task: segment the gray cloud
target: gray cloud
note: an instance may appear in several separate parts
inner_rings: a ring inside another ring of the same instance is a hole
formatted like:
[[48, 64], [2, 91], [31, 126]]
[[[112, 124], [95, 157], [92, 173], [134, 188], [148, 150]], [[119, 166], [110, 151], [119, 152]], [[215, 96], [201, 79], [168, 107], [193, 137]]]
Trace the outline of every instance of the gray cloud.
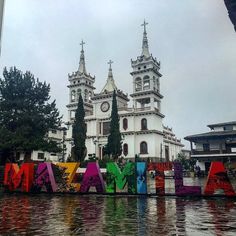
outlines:
[[148, 22], [148, 35], [150, 50], [162, 63], [161, 71], [163, 75], [161, 82], [161, 87], [164, 97], [162, 105], [163, 112], [166, 116], [165, 123], [173, 128], [177, 135], [182, 138], [187, 135], [207, 130], [206, 125], [211, 123], [235, 120], [236, 114], [234, 102], [236, 98], [235, 88], [236, 62], [236, 35], [230, 22], [223, 1], [201, 0], [151, 0], [147, 1], [133, 0], [93, 0], [89, 1], [81, 0], [20, 0], [6, 0], [2, 45], [1, 69], [5, 66], [9, 67], [14, 65], [24, 71], [29, 70], [42, 80], [49, 82], [52, 88], [52, 97], [56, 99], [58, 107], [67, 119], [66, 105], [68, 101], [67, 75], [78, 68], [81, 38], [86, 41], [85, 52], [87, 71], [96, 76], [96, 86], [98, 92], [103, 86], [107, 77], [108, 67], [107, 62], [110, 58], [115, 62], [112, 67], [117, 86], [128, 93], [132, 93], [132, 83], [130, 59], [138, 56], [141, 52], [142, 29], [140, 25], [145, 17]]

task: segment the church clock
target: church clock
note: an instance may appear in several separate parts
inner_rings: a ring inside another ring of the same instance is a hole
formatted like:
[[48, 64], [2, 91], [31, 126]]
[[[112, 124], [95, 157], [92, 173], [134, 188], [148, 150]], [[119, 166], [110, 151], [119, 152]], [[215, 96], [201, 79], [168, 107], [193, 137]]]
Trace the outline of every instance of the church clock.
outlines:
[[101, 111], [103, 112], [107, 112], [109, 110], [110, 106], [111, 105], [107, 102], [103, 102], [101, 105]]

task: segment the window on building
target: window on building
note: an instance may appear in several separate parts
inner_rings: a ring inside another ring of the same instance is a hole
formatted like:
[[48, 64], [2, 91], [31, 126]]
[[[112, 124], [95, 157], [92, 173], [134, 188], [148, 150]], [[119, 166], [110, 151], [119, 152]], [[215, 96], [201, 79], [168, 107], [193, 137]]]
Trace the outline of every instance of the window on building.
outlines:
[[143, 90], [146, 90], [150, 89], [150, 80], [149, 76], [145, 76], [143, 79]]
[[158, 77], [157, 79], [157, 91], [161, 90], [160, 89], [160, 83]]
[[236, 153], [236, 147], [231, 147], [231, 152]]
[[54, 130], [54, 129], [50, 131], [54, 134], [58, 133], [57, 132], [57, 130]]
[[71, 92], [71, 102], [74, 102], [75, 100], [75, 91], [73, 89]]
[[128, 144], [126, 142], [123, 146], [123, 153], [126, 157], [128, 154]]
[[84, 101], [87, 102], [88, 100], [88, 90], [86, 88], [84, 91]]
[[210, 147], [209, 143], [203, 143], [203, 151], [210, 151]]
[[146, 142], [144, 141], [140, 143], [140, 154], [147, 154], [148, 152], [148, 147]]
[[141, 121], [141, 130], [147, 130], [147, 119], [145, 118], [144, 117]]
[[44, 158], [44, 153], [38, 153], [37, 159], [43, 160]]
[[232, 131], [233, 129], [233, 125], [228, 125], [223, 127], [224, 131]]
[[78, 89], [77, 92], [77, 97], [79, 100], [79, 96], [81, 95], [81, 89]]
[[153, 77], [153, 89], [156, 90], [157, 90], [156, 79], [154, 75]]
[[103, 135], [108, 135], [110, 132], [110, 122], [103, 122]]
[[169, 150], [169, 146], [166, 145], [165, 148], [165, 158], [166, 162], [170, 161]]
[[124, 118], [123, 121], [123, 129], [126, 130], [127, 130], [128, 126], [128, 122], [127, 118]]
[[70, 113], [71, 118], [75, 118], [75, 111], [72, 110]]
[[90, 103], [92, 98], [92, 93], [93, 92], [89, 91], [88, 99]]
[[142, 79], [138, 77], [138, 78], [135, 79], [135, 91], [141, 91], [142, 89]]
[[99, 122], [99, 134], [102, 134], [102, 122]]

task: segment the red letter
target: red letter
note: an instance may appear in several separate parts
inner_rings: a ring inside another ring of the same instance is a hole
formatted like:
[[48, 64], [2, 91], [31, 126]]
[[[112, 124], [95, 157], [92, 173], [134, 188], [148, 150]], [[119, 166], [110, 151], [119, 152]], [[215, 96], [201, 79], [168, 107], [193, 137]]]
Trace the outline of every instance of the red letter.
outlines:
[[32, 163], [26, 163], [22, 164], [20, 170], [18, 164], [7, 163], [5, 167], [4, 178], [4, 183], [5, 187], [9, 189], [10, 191], [14, 191], [16, 189], [21, 186], [23, 192], [29, 192], [31, 188], [33, 182], [34, 174], [34, 164]]
[[172, 170], [172, 162], [166, 162], [162, 163], [149, 163], [148, 167], [148, 171], [154, 170], [155, 172], [155, 181], [156, 193], [159, 195], [164, 195], [165, 193], [165, 178], [164, 171], [168, 170]]
[[211, 165], [207, 180], [206, 186], [205, 187], [204, 194], [209, 195], [213, 195], [215, 191], [215, 190], [220, 189], [224, 190], [226, 196], [234, 196], [235, 194], [234, 190], [231, 184], [224, 166], [222, 162], [212, 162]]

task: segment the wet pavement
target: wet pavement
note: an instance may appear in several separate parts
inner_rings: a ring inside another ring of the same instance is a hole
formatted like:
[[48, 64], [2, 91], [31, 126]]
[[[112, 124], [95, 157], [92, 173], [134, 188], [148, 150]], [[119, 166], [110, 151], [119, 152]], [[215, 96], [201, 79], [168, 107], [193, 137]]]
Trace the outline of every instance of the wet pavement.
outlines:
[[232, 199], [221, 198], [213, 199], [162, 197], [137, 197], [115, 196], [83, 195], [54, 195], [44, 194], [34, 195], [12, 194], [1, 194], [0, 199], [0, 235], [97, 235], [178, 235], [236, 235], [236, 201]]

